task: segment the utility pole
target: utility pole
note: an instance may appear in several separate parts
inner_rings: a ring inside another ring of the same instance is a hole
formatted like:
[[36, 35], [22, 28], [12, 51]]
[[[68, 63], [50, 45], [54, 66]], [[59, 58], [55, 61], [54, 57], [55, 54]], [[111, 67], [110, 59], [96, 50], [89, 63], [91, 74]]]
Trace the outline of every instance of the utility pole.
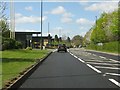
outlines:
[[13, 0], [11, 0], [10, 3], [10, 38], [15, 39], [15, 9]]
[[42, 0], [41, 1], [41, 51], [43, 49], [42, 46], [43, 48], [43, 44], [42, 35], [42, 16], [43, 4]]
[[49, 21], [48, 23], [48, 36], [49, 34]]

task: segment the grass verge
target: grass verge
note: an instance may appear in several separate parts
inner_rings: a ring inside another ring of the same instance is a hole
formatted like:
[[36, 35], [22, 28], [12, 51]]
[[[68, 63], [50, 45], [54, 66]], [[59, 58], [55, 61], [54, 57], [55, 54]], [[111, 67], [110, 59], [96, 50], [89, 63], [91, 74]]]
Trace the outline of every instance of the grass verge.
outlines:
[[113, 53], [120, 54], [120, 42], [116, 42], [118, 41], [115, 42], [103, 43], [103, 46], [99, 46], [94, 44], [90, 44], [90, 45], [86, 47], [86, 49], [90, 49], [100, 51]]
[[27, 68], [34, 64], [37, 60], [38, 59], [39, 59], [47, 55], [48, 53], [48, 51], [46, 50], [41, 50], [43, 51], [39, 50], [5, 50], [7, 51], [2, 51], [2, 86], [4, 87], [7, 82], [20, 75], [21, 71], [22, 72]]

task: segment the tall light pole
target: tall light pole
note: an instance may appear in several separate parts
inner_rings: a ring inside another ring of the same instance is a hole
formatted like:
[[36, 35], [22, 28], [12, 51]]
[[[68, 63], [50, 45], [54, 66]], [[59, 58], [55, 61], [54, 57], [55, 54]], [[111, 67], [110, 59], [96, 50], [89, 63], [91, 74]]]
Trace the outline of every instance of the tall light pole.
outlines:
[[49, 36], [49, 31], [50, 25], [48, 21], [48, 23], [48, 34]]
[[13, 0], [11, 0], [10, 3], [10, 30], [11, 28], [10, 33], [10, 38], [15, 39], [15, 9]]
[[42, 35], [42, 24], [43, 20], [42, 22], [42, 16], [43, 4], [42, 0], [41, 1], [41, 51], [43, 49], [42, 46], [43, 48], [43, 44]]

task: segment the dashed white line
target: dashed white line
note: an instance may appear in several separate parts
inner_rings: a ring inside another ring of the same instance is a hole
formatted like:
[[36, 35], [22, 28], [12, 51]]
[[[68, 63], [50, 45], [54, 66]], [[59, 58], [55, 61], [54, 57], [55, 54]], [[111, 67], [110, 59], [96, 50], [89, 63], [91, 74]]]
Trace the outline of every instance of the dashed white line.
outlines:
[[86, 65], [88, 66], [92, 69], [98, 73], [102, 73], [102, 72], [89, 64]]
[[117, 81], [113, 79], [109, 79], [111, 82], [120, 87], [120, 83]]
[[107, 67], [95, 66], [96, 68], [107, 69], [113, 69], [120, 70], [120, 68], [116, 67]]

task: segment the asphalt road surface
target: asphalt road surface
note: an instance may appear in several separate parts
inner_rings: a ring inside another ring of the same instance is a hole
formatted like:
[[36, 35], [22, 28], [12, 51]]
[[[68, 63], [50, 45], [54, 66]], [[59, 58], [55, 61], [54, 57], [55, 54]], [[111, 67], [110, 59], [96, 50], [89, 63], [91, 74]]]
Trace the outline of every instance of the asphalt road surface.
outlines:
[[[74, 52], [74, 50], [72, 51], [71, 49], [71, 51], [70, 53], [60, 52], [54, 52], [40, 65], [34, 73], [29, 77], [28, 78], [20, 87], [21, 88], [119, 88], [116, 84], [112, 82], [114, 80], [107, 77], [102, 73], [97, 72], [91, 68], [90, 64], [83, 63], [80, 58], [79, 58], [75, 56], [71, 53], [72, 52]], [[84, 59], [88, 57], [84, 55]], [[82, 57], [83, 59], [83, 56]]]

